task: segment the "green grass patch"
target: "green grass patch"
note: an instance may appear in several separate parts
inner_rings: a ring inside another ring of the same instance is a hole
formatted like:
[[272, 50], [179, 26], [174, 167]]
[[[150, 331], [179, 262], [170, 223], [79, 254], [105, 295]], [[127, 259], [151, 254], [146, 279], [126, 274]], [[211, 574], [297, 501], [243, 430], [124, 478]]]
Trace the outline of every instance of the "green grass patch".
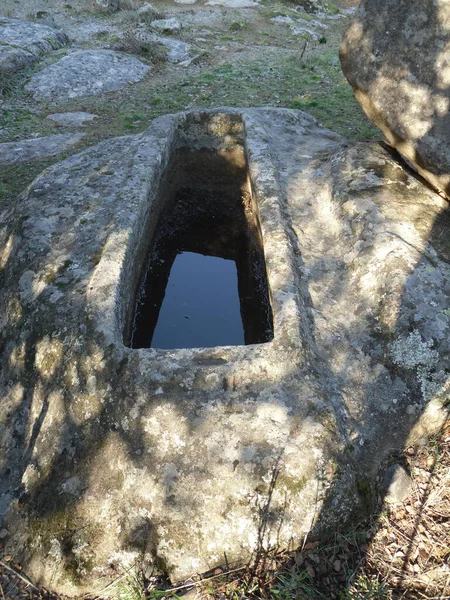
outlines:
[[[351, 139], [379, 138], [379, 133], [369, 122], [354, 97], [351, 87], [343, 77], [336, 52], [321, 45], [306, 59], [281, 53], [274, 60], [270, 57], [233, 63], [224, 63], [212, 66], [206, 62], [202, 69], [190, 75], [181, 72], [169, 79], [164, 77], [164, 67], [159, 72], [159, 77], [149, 78], [131, 87], [128, 92], [118, 92], [101, 97], [90, 97], [83, 99], [83, 109], [103, 116], [96, 123], [98, 139], [140, 131], [146, 128], [151, 120], [158, 116], [192, 108], [210, 108], [220, 106], [248, 107], [255, 106], [270, 106], [300, 109], [311, 113], [327, 127]], [[63, 110], [80, 110], [79, 103], [72, 102], [65, 105]]]

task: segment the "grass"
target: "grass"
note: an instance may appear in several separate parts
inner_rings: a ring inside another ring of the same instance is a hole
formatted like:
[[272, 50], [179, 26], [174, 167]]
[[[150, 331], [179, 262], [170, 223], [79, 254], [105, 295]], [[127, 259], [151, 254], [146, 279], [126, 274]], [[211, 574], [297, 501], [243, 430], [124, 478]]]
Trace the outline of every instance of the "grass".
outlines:
[[18, 196], [22, 190], [46, 168], [55, 163], [55, 159], [47, 159], [47, 160], [15, 166], [0, 169], [0, 211], [11, 202], [11, 199]]
[[[103, 139], [143, 131], [155, 117], [192, 108], [210, 108], [218, 106], [271, 106], [304, 110], [312, 114], [327, 127], [351, 139], [379, 139], [380, 134], [364, 115], [341, 71], [337, 51], [340, 33], [327, 30], [327, 43], [306, 42], [290, 36], [289, 31], [270, 22], [269, 14], [292, 14], [309, 18], [315, 15], [294, 11], [290, 3], [272, 2], [262, 10], [257, 22], [243, 20], [236, 10], [228, 19], [224, 30], [196, 51], [202, 56], [196, 64], [187, 70], [157, 60], [160, 48], [143, 48], [138, 44], [140, 59], [148, 62], [155, 58], [151, 73], [140, 83], [100, 97], [88, 97], [54, 105], [42, 103], [37, 107], [23, 90], [23, 84], [33, 73], [57, 60], [67, 53], [67, 49], [60, 50], [46, 57], [38, 64], [29, 66], [23, 73], [12, 80], [0, 80], [6, 103], [0, 110], [4, 132], [3, 137], [9, 141], [61, 132], [59, 128], [45, 118], [50, 112], [85, 111], [99, 115], [94, 128], [86, 128], [87, 134], [78, 149], [94, 144]], [[27, 185], [38, 172], [33, 164], [30, 169], [11, 170], [17, 177], [1, 174], [0, 181], [7, 199], [11, 198]], [[86, 14], [86, 18], [95, 18], [98, 22], [117, 21], [142, 18], [123, 4], [122, 11], [109, 16], [105, 14]], [[212, 48], [219, 42], [232, 50], [222, 55]], [[242, 48], [234, 51], [235, 44], [241, 44]]]
[[[16, 87], [13, 93], [16, 103], [9, 108], [0, 108], [3, 125], [7, 128], [9, 140], [29, 138], [34, 134], [47, 135], [62, 131], [44, 117], [47, 113], [81, 110], [99, 115], [94, 129], [90, 129], [79, 149], [109, 137], [141, 132], [158, 116], [191, 108], [209, 108], [217, 106], [271, 106], [300, 109], [311, 113], [327, 127], [351, 139], [380, 138], [379, 132], [364, 115], [341, 71], [336, 52], [321, 45], [313, 49], [300, 60], [299, 55], [282, 51], [269, 53], [257, 59], [250, 57], [239, 62], [215, 64], [208, 58], [189, 74], [179, 69], [172, 78], [167, 78], [167, 66], [156, 67], [153, 74], [140, 83], [124, 90], [99, 97], [92, 96], [53, 106], [42, 104], [38, 110], [28, 108], [25, 94]], [[7, 173], [0, 174], [0, 181], [8, 197], [13, 197], [38, 174], [39, 162], [28, 167], [9, 169]]]
[[[326, 126], [351, 139], [378, 138], [379, 134], [366, 118], [353, 96], [352, 90], [342, 75], [337, 58], [330, 50], [305, 62], [296, 57], [288, 55], [275, 57], [271, 60], [265, 58], [248, 60], [237, 63], [208, 64], [187, 77], [182, 71], [169, 80], [164, 77], [164, 68], [150, 80], [134, 86], [131, 98], [122, 93], [109, 94], [108, 101], [93, 97], [83, 99], [84, 109], [95, 113], [102, 112], [108, 122], [108, 134], [121, 135], [130, 131], [129, 122], [133, 114], [140, 114], [142, 130], [146, 127], [152, 119], [161, 115], [191, 108], [210, 108], [216, 106], [272, 106], [301, 109], [312, 113]], [[66, 105], [66, 110], [75, 109], [75, 103]]]

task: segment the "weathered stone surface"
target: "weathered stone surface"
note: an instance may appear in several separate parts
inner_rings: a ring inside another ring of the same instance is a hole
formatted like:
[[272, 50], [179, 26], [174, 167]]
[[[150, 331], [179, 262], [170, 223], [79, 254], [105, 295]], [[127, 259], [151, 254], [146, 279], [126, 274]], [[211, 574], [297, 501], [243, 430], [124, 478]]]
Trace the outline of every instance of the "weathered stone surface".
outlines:
[[[264, 109], [224, 110], [173, 115], [157, 119], [145, 133], [106, 141], [44, 171], [9, 212], [1, 215], [0, 369], [0, 528], [6, 530], [5, 551], [17, 557], [35, 581], [68, 593], [99, 590], [121, 567], [159, 565], [175, 580], [213, 567], [225, 560], [244, 559], [258, 547], [296, 545], [312, 527], [317, 532], [347, 522], [367, 505], [367, 495], [387, 454], [441, 420], [449, 393], [450, 343], [450, 293], [449, 210], [445, 201], [409, 175], [378, 144], [349, 144], [300, 111]], [[274, 320], [274, 341], [258, 345], [175, 350], [133, 350], [124, 343], [124, 332], [149, 234], [161, 209], [155, 197], [164, 167], [175, 147], [224, 149], [245, 143], [251, 181], [259, 208]]]
[[171, 62], [176, 64], [190, 59], [190, 55], [191, 45], [183, 41], [179, 40], [171, 39], [166, 37], [160, 36], [152, 36], [155, 41], [160, 43], [167, 48], [167, 59]]
[[380, 128], [391, 144], [401, 152], [433, 186], [450, 196], [450, 57], [450, 0], [388, 0], [380, 7], [378, 0], [363, 0], [352, 23], [345, 33], [341, 47], [341, 62], [344, 73], [354, 89], [356, 97], [369, 117]]
[[241, 8], [253, 8], [259, 5], [259, 0], [208, 0], [205, 5], [216, 6], [223, 6], [227, 8], [232, 8], [236, 9]]
[[112, 37], [120, 35], [121, 28], [117, 25], [112, 24], [105, 19], [100, 21], [77, 21], [73, 22], [69, 20], [64, 23], [64, 29], [69, 37], [78, 44], [89, 42], [91, 43], [98, 42], [98, 36], [108, 35]]
[[108, 50], [82, 50], [73, 52], [34, 75], [25, 87], [27, 91], [31, 92], [36, 100], [46, 100], [61, 101], [84, 96], [95, 95], [117, 90], [129, 84], [140, 81], [149, 71], [150, 67], [134, 57], [121, 53]]
[[84, 127], [86, 123], [88, 123], [98, 117], [96, 115], [85, 112], [69, 112], [67, 113], [60, 113], [50, 114], [47, 118], [55, 122], [59, 125], [65, 127]]
[[151, 22], [151, 27], [161, 32], [179, 33], [182, 28], [181, 22], [173, 17], [168, 19], [158, 19]]
[[322, 36], [321, 30], [327, 29], [327, 25], [319, 21], [315, 20], [308, 21], [302, 18], [293, 19], [291, 16], [276, 16], [270, 20], [281, 25], [284, 25], [289, 27], [293, 35], [300, 35], [305, 36], [317, 40]]
[[81, 139], [85, 135], [82, 133], [74, 133], [76, 134], [66, 133], [36, 138], [32, 138], [15, 142], [0, 143], [0, 165], [15, 165], [51, 157], [56, 156], [74, 147]]
[[131, 48], [136, 45], [142, 47], [151, 46], [154, 44], [160, 44], [163, 48], [164, 52], [167, 52], [167, 60], [172, 63], [177, 64], [191, 59], [190, 55], [191, 45], [186, 42], [168, 37], [156, 35], [148, 32], [145, 27], [139, 26], [138, 28], [134, 27], [125, 32], [123, 39], [126, 46], [130, 46]]
[[118, 0], [94, 0], [96, 5], [101, 9], [105, 11], [106, 12], [114, 12], [118, 10], [120, 5], [120, 1]]
[[407, 497], [411, 491], [412, 487], [412, 481], [410, 476], [402, 466], [397, 464], [394, 464], [389, 467], [386, 472], [382, 483], [381, 490], [384, 496], [384, 501], [390, 504], [397, 504], [403, 502]]
[[18, 19], [8, 19], [0, 16], [0, 73], [13, 73], [19, 70], [28, 64], [36, 61], [41, 55], [66, 45], [69, 43], [68, 37], [62, 32], [41, 24], [32, 23]]
[[308, 38], [315, 39], [313, 40], [318, 40], [320, 36], [317, 33], [317, 32], [312, 29], [308, 27], [301, 27], [295, 25], [291, 27], [291, 31], [292, 35], [296, 35], [305, 36]]
[[150, 3], [146, 2], [140, 6], [137, 10], [138, 14], [142, 14], [153, 13], [157, 12], [157, 9]]

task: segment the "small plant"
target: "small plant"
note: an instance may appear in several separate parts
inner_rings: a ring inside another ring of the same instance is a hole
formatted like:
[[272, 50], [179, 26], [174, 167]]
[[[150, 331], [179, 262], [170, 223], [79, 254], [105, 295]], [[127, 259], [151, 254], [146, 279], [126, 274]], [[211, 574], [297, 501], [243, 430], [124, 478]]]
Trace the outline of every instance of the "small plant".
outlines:
[[230, 25], [229, 30], [233, 32], [243, 31], [244, 30], [248, 28], [248, 23], [244, 21], [233, 21]]
[[12, 87], [13, 87], [12, 83], [11, 76], [10, 74], [0, 72], [0, 97], [6, 95], [12, 91]]
[[121, 577], [110, 596], [111, 600], [182, 600], [173, 589], [163, 589], [167, 586], [161, 585], [161, 581], [156, 578], [148, 579], [140, 570], [128, 569], [123, 577]]
[[136, 572], [132, 570], [128, 570], [125, 576], [118, 584], [113, 597], [116, 600], [147, 600], [146, 589], [146, 583], [144, 577], [140, 572]]
[[294, 565], [294, 567], [278, 577], [278, 583], [271, 591], [271, 600], [287, 600], [300, 599], [305, 600], [310, 599], [314, 599], [319, 597], [313, 581], [309, 573], [297, 565]]
[[380, 582], [377, 578], [371, 578], [365, 574], [361, 574], [355, 581], [346, 594], [345, 600], [390, 600], [392, 597], [392, 592], [384, 582]]

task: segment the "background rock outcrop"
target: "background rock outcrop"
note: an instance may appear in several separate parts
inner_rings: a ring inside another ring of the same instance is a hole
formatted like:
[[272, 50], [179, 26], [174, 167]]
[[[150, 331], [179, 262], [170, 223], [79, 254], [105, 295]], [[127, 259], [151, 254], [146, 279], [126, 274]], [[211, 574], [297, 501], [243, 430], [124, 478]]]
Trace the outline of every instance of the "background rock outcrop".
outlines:
[[383, 132], [391, 144], [397, 148], [433, 186], [450, 197], [450, 2], [446, 0], [386, 0], [381, 3], [377, 0], [363, 0], [355, 17], [345, 34], [341, 46], [340, 55], [343, 72], [353, 87], [356, 96], [368, 116]]
[[0, 16], [0, 74], [11, 74], [19, 70], [28, 64], [34, 62], [43, 54], [69, 44], [69, 39], [66, 34], [46, 25], [38, 24], [25, 21], [18, 19], [9, 19]]
[[66, 55], [58, 61], [32, 76], [30, 81], [24, 88], [31, 93], [36, 100], [49, 100], [58, 101], [99, 94], [119, 89], [133, 83], [140, 81], [151, 68], [133, 56], [109, 50], [79, 50]]

